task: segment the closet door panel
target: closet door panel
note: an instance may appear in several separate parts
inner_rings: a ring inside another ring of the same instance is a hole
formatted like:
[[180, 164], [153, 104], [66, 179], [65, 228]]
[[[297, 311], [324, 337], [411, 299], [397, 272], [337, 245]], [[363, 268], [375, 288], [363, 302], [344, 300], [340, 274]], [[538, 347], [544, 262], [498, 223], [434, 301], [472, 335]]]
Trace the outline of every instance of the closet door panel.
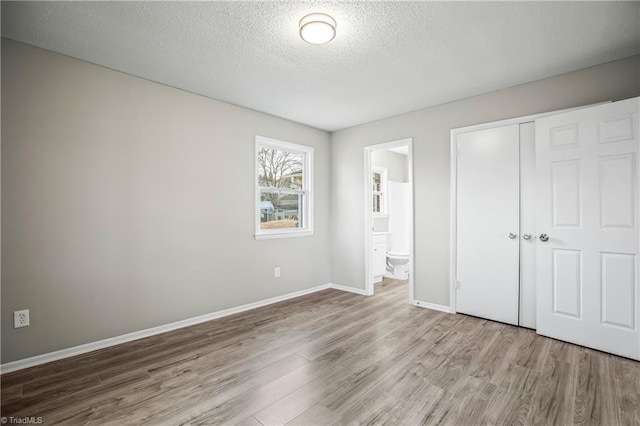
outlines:
[[512, 324], [518, 325], [519, 263], [519, 212], [520, 204], [519, 191], [519, 125], [512, 125], [460, 134], [457, 139], [457, 281], [456, 308], [458, 312]]
[[551, 116], [536, 121], [536, 178], [537, 190], [536, 205], [537, 231], [548, 236], [537, 240], [537, 332], [544, 335], [640, 360], [640, 320], [638, 314], [640, 299], [637, 274], [640, 243], [638, 224], [638, 116], [640, 101], [636, 98]]
[[520, 124], [520, 224], [521, 228], [520, 243], [520, 293], [519, 326], [535, 329], [536, 325], [536, 248], [535, 199], [535, 122]]

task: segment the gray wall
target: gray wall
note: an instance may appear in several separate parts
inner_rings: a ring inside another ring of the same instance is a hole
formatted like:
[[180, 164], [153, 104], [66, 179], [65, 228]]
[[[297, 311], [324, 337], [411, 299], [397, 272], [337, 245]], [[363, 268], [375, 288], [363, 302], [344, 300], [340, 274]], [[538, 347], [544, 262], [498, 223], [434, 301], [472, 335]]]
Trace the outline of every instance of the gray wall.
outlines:
[[[331, 282], [364, 289], [363, 180], [363, 146], [414, 137], [416, 299], [448, 305], [449, 241], [449, 133], [451, 128], [609, 100], [617, 100], [640, 95], [640, 56], [347, 129], [330, 135], [322, 131], [185, 92], [18, 43], [2, 39], [2, 363], [139, 330]], [[307, 238], [254, 241], [254, 138], [256, 134], [315, 147], [315, 236]], [[13, 330], [12, 311], [30, 308], [32, 326]], [[282, 267], [282, 278], [273, 278], [273, 267]]]
[[388, 150], [378, 150], [371, 153], [372, 166], [386, 167], [388, 174], [388, 180], [399, 182], [408, 182], [408, 165], [407, 156]]
[[363, 181], [363, 146], [412, 137], [414, 142], [415, 218], [415, 296], [418, 300], [445, 305], [449, 305], [450, 150], [450, 130], [454, 128], [610, 100], [619, 100], [640, 95], [640, 56], [629, 58], [539, 81], [400, 115], [336, 132], [332, 136], [331, 164], [332, 230], [332, 243], [331, 258], [333, 283], [364, 289]]
[[[330, 134], [309, 127], [216, 101], [15, 42], [2, 39], [2, 363], [156, 326], [328, 283], [330, 279], [329, 236]], [[314, 237], [254, 241], [254, 138], [256, 134], [315, 147], [315, 233]], [[12, 311], [29, 308], [32, 326], [13, 330]], [[274, 266], [281, 266], [281, 279], [273, 278]]]

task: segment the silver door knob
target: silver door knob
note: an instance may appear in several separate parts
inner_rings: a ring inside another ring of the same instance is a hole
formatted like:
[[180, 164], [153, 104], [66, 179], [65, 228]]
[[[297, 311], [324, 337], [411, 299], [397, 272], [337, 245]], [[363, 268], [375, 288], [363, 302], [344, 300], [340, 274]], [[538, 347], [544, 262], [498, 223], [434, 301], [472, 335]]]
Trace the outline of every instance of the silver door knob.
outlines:
[[526, 240], [530, 240], [532, 236], [530, 233], [524, 233], [522, 236], [522, 238]]
[[511, 231], [508, 235], [509, 238], [511, 239], [515, 239], [517, 236], [517, 234], [512, 232]]
[[547, 242], [549, 240], [549, 236], [546, 234], [540, 234], [539, 239], [543, 242]]

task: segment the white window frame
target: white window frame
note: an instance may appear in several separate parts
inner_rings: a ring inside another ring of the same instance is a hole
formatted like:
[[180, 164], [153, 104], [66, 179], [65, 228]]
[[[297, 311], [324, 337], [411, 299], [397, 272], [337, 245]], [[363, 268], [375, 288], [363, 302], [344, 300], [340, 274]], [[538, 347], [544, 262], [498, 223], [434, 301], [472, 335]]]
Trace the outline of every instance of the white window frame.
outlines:
[[[372, 179], [375, 172], [381, 175], [381, 190], [379, 191], [372, 190], [372, 196], [380, 195], [382, 200], [380, 212], [372, 212], [374, 217], [388, 217], [388, 169], [385, 167], [376, 166], [372, 166]], [[373, 209], [373, 196], [371, 201], [372, 205], [372, 211]]]
[[[254, 208], [255, 228], [255, 232], [254, 236], [256, 240], [312, 236], [314, 232], [313, 175], [313, 157], [314, 149], [308, 146], [291, 143], [256, 135], [255, 140], [254, 166], [255, 180], [255, 204]], [[259, 184], [259, 168], [258, 159], [259, 149], [263, 147], [270, 148], [302, 155], [303, 157], [303, 186], [302, 190], [292, 190], [281, 187], [278, 191], [284, 193], [304, 193], [303, 199], [301, 216], [304, 227], [300, 228], [266, 229], [260, 229], [261, 209], [261, 188]]]

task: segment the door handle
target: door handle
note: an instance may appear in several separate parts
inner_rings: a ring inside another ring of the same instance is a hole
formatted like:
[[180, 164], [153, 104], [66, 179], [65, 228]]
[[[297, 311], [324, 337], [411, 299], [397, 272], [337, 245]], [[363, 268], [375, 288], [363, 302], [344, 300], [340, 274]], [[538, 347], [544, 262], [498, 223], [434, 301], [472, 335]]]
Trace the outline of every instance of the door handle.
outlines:
[[532, 236], [530, 233], [524, 233], [522, 236], [522, 238], [526, 240], [530, 240]]
[[511, 231], [508, 235], [509, 238], [511, 239], [515, 239], [517, 236], [517, 234], [512, 232]]
[[549, 236], [548, 235], [543, 233], [544, 234], [540, 234], [539, 239], [543, 242], [547, 242], [549, 240]]

